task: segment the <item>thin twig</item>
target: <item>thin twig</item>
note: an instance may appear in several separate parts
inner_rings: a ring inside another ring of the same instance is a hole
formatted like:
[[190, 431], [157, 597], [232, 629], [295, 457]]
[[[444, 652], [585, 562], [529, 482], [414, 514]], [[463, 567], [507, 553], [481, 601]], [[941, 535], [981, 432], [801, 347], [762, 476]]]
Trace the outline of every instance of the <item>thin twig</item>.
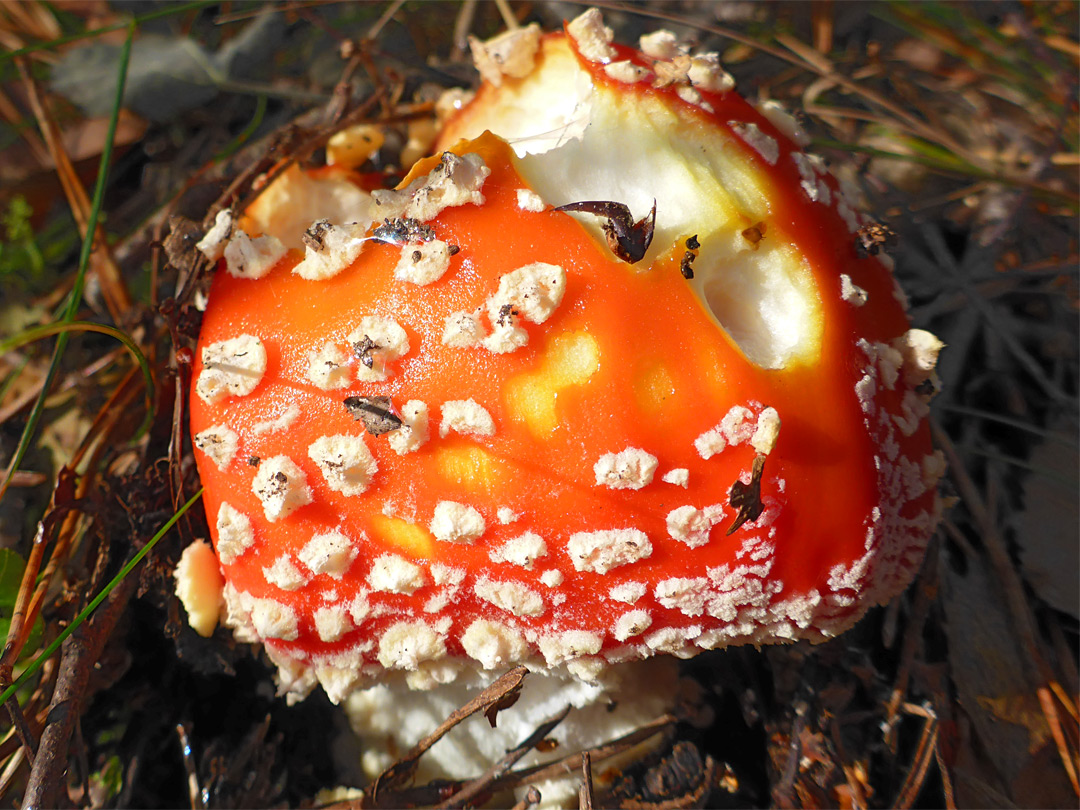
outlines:
[[568, 704], [564, 709], [540, 725], [523, 741], [500, 759], [480, 777], [469, 783], [447, 800], [439, 805], [439, 810], [450, 810], [467, 806], [477, 797], [490, 790], [493, 784], [518, 761], [533, 750], [556, 727], [561, 723], [573, 708]]
[[582, 753], [582, 784], [579, 791], [579, 810], [593, 810], [593, 788], [591, 764], [591, 758], [589, 752], [586, 751]]
[[498, 707], [519, 691], [527, 673], [526, 667], [520, 666], [511, 670], [499, 678], [466, 704], [453, 712], [430, 734], [422, 739], [404, 756], [388, 768], [375, 779], [370, 789], [369, 794], [373, 801], [377, 802], [380, 790], [387, 789], [399, 784], [413, 772], [420, 757], [453, 728], [472, 715], [482, 711], [486, 712]]

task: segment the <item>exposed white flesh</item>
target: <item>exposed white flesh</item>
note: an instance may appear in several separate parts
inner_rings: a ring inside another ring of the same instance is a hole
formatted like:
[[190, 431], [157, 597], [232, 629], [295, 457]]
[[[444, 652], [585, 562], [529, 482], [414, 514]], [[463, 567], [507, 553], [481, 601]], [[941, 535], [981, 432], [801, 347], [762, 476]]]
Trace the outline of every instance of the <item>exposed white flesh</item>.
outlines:
[[[764, 178], [733, 133], [696, 114], [692, 109], [666, 95], [627, 92], [631, 86], [593, 85], [589, 74], [580, 67], [565, 39], [545, 40], [542, 60], [529, 76], [500, 88], [496, 103], [470, 111], [453, 135], [473, 138], [488, 129], [510, 142], [519, 158], [518, 169], [534, 190], [553, 206], [588, 200], [616, 201], [628, 205], [635, 219], [646, 216], [656, 200], [656, 225], [652, 245], [639, 266], [643, 269], [670, 250], [680, 250], [679, 241], [696, 234], [701, 244], [690, 284], [711, 313], [752, 362], [771, 369], [814, 358], [819, 350], [822, 321], [808, 265], [797, 247], [773, 226], [756, 248], [740, 233], [757, 222], [769, 223], [771, 208]], [[575, 214], [602, 239], [598, 217]]]

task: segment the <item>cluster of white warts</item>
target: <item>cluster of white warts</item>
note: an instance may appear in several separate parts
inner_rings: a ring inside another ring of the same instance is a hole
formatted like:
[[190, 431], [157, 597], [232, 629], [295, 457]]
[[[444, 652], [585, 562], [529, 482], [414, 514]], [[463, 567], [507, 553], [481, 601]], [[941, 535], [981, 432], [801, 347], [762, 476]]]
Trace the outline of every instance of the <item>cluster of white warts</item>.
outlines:
[[[706, 612], [730, 625], [703, 632], [700, 627], [664, 628], [644, 637], [643, 649], [680, 654], [692, 640], [699, 649], [720, 646], [738, 637], [754, 638], [768, 619], [794, 637], [806, 632], [813, 612], [844, 614], [865, 577], [874, 551], [887, 540], [874, 530], [882, 524], [917, 530], [921, 518], [900, 519], [898, 505], [887, 522], [879, 510], [867, 536], [867, 555], [848, 568], [836, 566], [825, 598], [815, 592], [764, 608], [781, 585], [764, 581], [771, 566], [771, 545], [750, 537], [737, 556], [749, 555], [750, 565], [710, 569], [705, 577], [658, 582], [653, 595], [660, 604], [694, 617]], [[512, 351], [528, 342], [516, 319], [543, 323], [561, 302], [566, 275], [556, 266], [535, 264], [506, 275], [486, 305], [493, 332], [485, 336], [478, 311], [448, 317], [443, 341], [449, 346], [483, 346], [494, 352]], [[501, 622], [478, 619], [460, 637], [466, 653], [490, 670], [527, 658], [530, 643], [539, 649], [548, 667], [565, 664], [580, 677], [596, 676], [603, 636], [581, 630], [536, 635]], [[453, 677], [431, 665], [446, 656], [444, 638], [450, 623], [400, 620], [382, 633], [375, 656], [382, 667], [408, 669], [414, 686], [424, 687]], [[642, 50], [655, 60], [656, 83], [682, 83], [679, 96], [711, 111], [694, 86], [718, 93], [731, 88], [713, 55], [687, 57], [667, 31], [642, 40]], [[265, 369], [265, 352], [257, 338], [243, 336], [214, 346], [196, 390], [207, 400], [253, 391]], [[315, 536], [297, 555], [302, 567], [284, 555], [263, 570], [268, 582], [288, 591], [302, 586], [319, 573], [340, 579], [358, 554], [350, 539], [337, 532]], [[901, 367], [929, 379], [938, 349], [913, 329], [894, 346], [864, 346], [870, 365], [857, 390], [870, 424], [877, 383], [893, 388]], [[565, 547], [577, 571], [605, 572], [647, 558], [653, 550], [647, 535], [633, 528], [571, 534]], [[308, 450], [331, 488], [349, 495], [362, 494], [378, 466], [360, 437], [338, 436], [319, 439]], [[776, 441], [781, 421], [772, 407], [757, 414], [738, 405], [693, 444], [703, 459], [745, 441], [766, 456]], [[283, 687], [298, 695], [319, 680], [333, 700], [340, 700], [363, 675], [358, 665], [376, 644], [371, 640], [354, 651], [305, 667], [279, 653]], [[264, 460], [253, 485], [269, 520], [280, 519], [311, 500], [303, 471], [285, 456]], [[296, 613], [273, 600], [255, 598], [226, 586], [231, 622], [241, 636], [247, 626], [263, 639], [293, 640], [298, 636]], [[602, 456], [593, 467], [597, 486], [637, 490], [652, 483], [659, 461], [641, 448], [629, 448]], [[929, 456], [918, 469], [888, 451], [877, 467], [884, 487], [903, 491], [899, 503], [919, 497], [943, 474], [940, 454]], [[468, 505], [445, 501], [438, 504], [429, 527], [440, 542], [474, 543], [487, 529], [482, 514]], [[450, 265], [447, 245], [437, 241], [404, 246], [395, 276], [402, 281], [425, 285], [439, 279]], [[295, 272], [307, 278], [329, 277], [355, 261], [362, 239], [327, 224], [324, 244], [338, 261], [311, 250]], [[410, 593], [427, 584], [424, 569], [394, 554], [385, 554], [373, 561], [366, 580], [370, 592]], [[519, 583], [483, 579], [474, 584], [475, 596], [514, 616], [537, 616], [547, 610], [542, 597]], [[828, 205], [835, 196], [838, 211], [853, 233], [863, 224], [840, 192], [826, 185], [824, 163], [796, 151], [791, 155], [809, 199]], [[464, 202], [482, 202], [478, 183], [463, 196], [446, 195], [446, 183], [433, 194], [429, 176], [386, 199], [398, 215], [436, 216], [441, 195]], [[676, 508], [667, 517], [669, 535], [692, 548], [708, 543], [710, 530], [722, 518], [722, 505]], [[374, 613], [363, 592], [346, 605], [330, 605], [317, 610], [314, 621], [320, 640], [335, 641]], [[470, 400], [444, 404], [440, 434], [493, 435], [495, 425], [485, 408]], [[225, 502], [218, 515], [219, 556], [228, 565], [255, 542], [249, 520]], [[377, 374], [408, 351], [407, 337], [396, 322], [363, 323], [349, 339], [362, 335], [379, 346]], [[549, 552], [543, 537], [527, 531], [490, 552], [491, 560], [530, 569]], [[586, 57], [609, 63], [611, 34], [589, 11], [569, 27]], [[237, 453], [238, 436], [225, 425], [197, 435], [196, 444], [221, 468]], [[432, 564], [431, 579], [442, 591], [428, 601], [424, 611], [437, 614], [461, 587], [465, 573]], [[908, 436], [925, 413], [925, 403], [910, 388], [903, 414], [881, 416], [883, 439], [890, 440], [894, 423]], [[649, 611], [636, 607], [618, 618], [611, 633], [620, 643], [645, 634], [652, 622]], [[779, 159], [779, 144], [755, 125], [728, 124], [772, 165]], [[233, 252], [244, 261], [233, 274], [256, 278], [252, 257], [263, 256], [266, 272], [279, 258], [274, 247], [264, 255], [245, 234]], [[427, 439], [427, 405], [413, 400], [401, 436], [413, 435], [406, 453]], [[772, 125], [801, 146], [807, 141], [794, 119], [770, 101], [761, 110]], [[612, 588], [609, 597], [632, 606], [648, 592], [644, 583], [625, 582]], [[608, 76], [634, 83], [652, 75], [640, 66], [617, 62], [606, 65]], [[866, 303], [866, 292], [842, 275], [840, 295], [855, 307]], [[536, 195], [524, 189], [518, 192], [520, 208], [544, 210]], [[666, 471], [663, 482], [687, 487], [687, 469]], [[340, 366], [330, 343], [311, 362]], [[320, 387], [343, 387], [331, 373], [308, 375]], [[552, 568], [539, 577], [550, 589], [559, 586], [564, 576]], [[499, 509], [499, 523], [511, 523], [519, 517], [506, 507]], [[625, 648], [605, 655], [610, 661], [635, 655]], [[915, 563], [908, 559], [885, 562], [898, 569]], [[487, 175], [470, 163], [473, 178]], [[369, 333], [380, 328], [382, 344]]]

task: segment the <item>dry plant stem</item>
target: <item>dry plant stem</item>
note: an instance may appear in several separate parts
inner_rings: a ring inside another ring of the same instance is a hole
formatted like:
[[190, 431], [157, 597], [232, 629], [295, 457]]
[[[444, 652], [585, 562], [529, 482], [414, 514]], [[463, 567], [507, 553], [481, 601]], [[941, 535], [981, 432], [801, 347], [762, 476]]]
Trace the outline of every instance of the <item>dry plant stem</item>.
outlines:
[[915, 590], [915, 598], [901, 647], [899, 663], [893, 689], [887, 708], [886, 724], [888, 728], [886, 739], [890, 749], [895, 753], [896, 747], [896, 722], [900, 705], [907, 690], [911, 667], [921, 640], [931, 604], [935, 601], [938, 589], [937, 578], [939, 545], [936, 538], [930, 543]]
[[[29, 71], [24, 59], [18, 57], [15, 61], [28, 94], [32, 108], [45, 140], [81, 236], [86, 237], [89, 215], [91, 204], [64, 146], [55, 122], [46, 109], [39, 84]], [[114, 323], [121, 324], [124, 317], [131, 309], [132, 301], [121, 273], [110, 253], [104, 230], [99, 224], [95, 231], [94, 238], [98, 260], [91, 269], [97, 274], [106, 304]]]
[[[66, 392], [92, 375], [112, 364], [126, 349], [122, 346], [116, 349], [110, 350], [107, 354], [83, 368], [68, 375], [60, 385], [55, 388], [53, 395]], [[43, 375], [22, 393], [19, 397], [6, 406], [0, 409], [0, 425], [33, 403], [38, 396], [47, 376]]]
[[938, 720], [936, 715], [929, 707], [905, 704], [903, 708], [906, 712], [924, 717], [925, 721], [912, 764], [908, 770], [897, 797], [892, 806], [901, 810], [907, 810], [912, 807], [919, 794], [925, 781], [930, 765], [934, 758], [938, 740]]
[[58, 806], [59, 793], [67, 763], [69, 744], [76, 720], [81, 712], [81, 704], [92, 669], [99, 658], [110, 633], [123, 611], [137, 584], [138, 576], [129, 576], [123, 580], [90, 619], [83, 623], [63, 644], [59, 675], [50, 708], [48, 720], [41, 737], [38, 755], [35, 760], [23, 798], [22, 809]]
[[392, 788], [412, 774], [419, 758], [454, 727], [477, 712], [491, 710], [519, 690], [527, 672], [526, 667], [520, 666], [511, 670], [499, 678], [468, 703], [451, 713], [449, 717], [430, 734], [421, 740], [404, 756], [377, 777], [371, 787], [369, 795], [376, 804], [380, 790]]
[[1013, 625], [1023, 645], [1026, 667], [1036, 683], [1036, 691], [1040, 704], [1058, 748], [1060, 758], [1075, 792], [1080, 796], [1080, 785], [1075, 764], [1067, 746], [1050, 685], [1056, 683], [1057, 679], [1041, 650], [1041, 645], [1036, 632], [1035, 621], [1023, 590], [1023, 585], [1012, 563], [1005, 541], [979, 493], [952, 441], [935, 419], [931, 418], [931, 427], [935, 443], [944, 453], [949, 465], [949, 474], [979, 529], [993, 568], [1003, 588], [1006, 603], [1009, 607]]
[[27, 761], [32, 765], [37, 751], [37, 742], [32, 731], [28, 725], [18, 701], [13, 699], [9, 701], [6, 706]]
[[[32, 596], [35, 582], [41, 567], [47, 541], [44, 519], [38, 525], [25, 568], [24, 573], [16, 599], [3, 652], [0, 656], [0, 689], [5, 689], [11, 684], [14, 665], [21, 651], [24, 625], [28, 627], [32, 624], [25, 622]], [[73, 486], [72, 482], [64, 480], [63, 473], [54, 493], [54, 497], [61, 486], [68, 488]]]
[[[10, 673], [15, 661], [21, 653], [32, 625], [39, 613], [52, 580], [62, 565], [66, 564], [72, 542], [77, 533], [81, 517], [78, 511], [69, 511], [65, 516], [48, 562], [42, 575], [38, 577], [39, 559], [32, 578], [28, 576], [30, 568], [28, 563], [21, 587], [28, 587], [35, 582], [31, 597], [22, 611], [17, 600], [9, 635], [9, 640], [0, 659], [0, 678], [5, 688], [10, 682]], [[63, 504], [56, 497], [57, 492], [67, 493], [72, 501], [78, 501], [86, 497], [95, 484], [92, 472], [85, 475], [74, 484], [74, 467], [78, 466], [89, 448], [94, 447], [88, 468], [95, 469], [101, 454], [110, 444], [113, 432], [122, 424], [131, 424], [122, 420], [130, 414], [129, 408], [139, 391], [140, 382], [136, 370], [132, 368], [120, 383], [96, 417], [73, 456], [70, 467], [65, 467], [61, 474], [71, 479], [62, 490], [58, 487], [53, 496], [52, 510]], [[47, 518], [40, 525], [46, 526]], [[19, 621], [17, 628], [15, 616]]]
[[593, 789], [591, 765], [591, 759], [590, 755], [587, 751], [582, 753], [582, 784], [579, 793], [579, 810], [593, 810]]
[[175, 728], [177, 733], [180, 745], [185, 769], [187, 776], [189, 803], [191, 810], [204, 810], [196, 764], [194, 760], [188, 729], [184, 723], [177, 723]]
[[533, 750], [556, 727], [567, 717], [573, 707], [567, 705], [563, 710], [539, 726], [523, 741], [499, 760], [479, 778], [464, 785], [460, 791], [438, 806], [438, 810], [449, 810], [468, 806], [477, 797], [490, 790], [497, 780], [506, 773], [518, 761]]
[[453, 49], [450, 56], [451, 62], [456, 62], [461, 60], [469, 47], [468, 42], [468, 36], [471, 31], [477, 5], [477, 0], [464, 0], [461, 5], [455, 21], [453, 32]]
[[511, 810], [529, 810], [539, 804], [542, 798], [540, 791], [533, 786], [530, 786], [525, 795], [519, 802], [515, 804]]
[[[567, 756], [553, 762], [530, 767], [522, 770], [513, 772], [498, 780], [493, 786], [493, 790], [500, 790], [516, 786], [528, 781], [542, 781], [561, 777], [572, 773], [581, 768], [582, 753], [578, 752]], [[678, 721], [673, 715], [664, 715], [617, 739], [589, 750], [592, 761], [601, 761], [622, 753], [636, 745], [660, 733], [668, 734]]]

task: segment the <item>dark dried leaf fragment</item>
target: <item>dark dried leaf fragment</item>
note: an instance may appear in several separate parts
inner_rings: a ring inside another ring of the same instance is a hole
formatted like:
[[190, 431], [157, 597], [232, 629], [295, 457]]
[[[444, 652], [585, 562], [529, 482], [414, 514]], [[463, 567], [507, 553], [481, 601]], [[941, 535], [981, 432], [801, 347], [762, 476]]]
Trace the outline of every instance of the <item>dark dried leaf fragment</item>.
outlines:
[[857, 255], [861, 258], [876, 255], [882, 251], [890, 248], [895, 245], [897, 234], [885, 224], [875, 222], [861, 227], [856, 234], [856, 241], [855, 246]]
[[738, 511], [736, 518], [727, 530], [725, 535], [730, 535], [745, 523], [756, 520], [761, 514], [764, 508], [761, 498], [761, 481], [766, 455], [758, 454], [755, 458], [752, 466], [751, 481], [747, 484], [737, 480], [729, 490], [729, 504]]
[[694, 278], [694, 273], [692, 264], [697, 257], [697, 252], [701, 246], [697, 235], [695, 234], [685, 240], [685, 245], [686, 249], [680, 263], [680, 272], [683, 278], [689, 280]]
[[353, 345], [355, 355], [366, 368], [373, 368], [374, 360], [371, 353], [381, 347], [365, 334], [362, 339]]
[[756, 223], [741, 231], [741, 236], [749, 242], [752, 248], [756, 250], [760, 242], [764, 237], [767, 228], [766, 224], [762, 221]]
[[635, 222], [628, 206], [622, 203], [607, 201], [584, 201], [571, 203], [551, 209], [555, 211], [590, 213], [608, 220], [602, 225], [609, 247], [616, 256], [627, 263], [634, 264], [642, 259], [650, 246], [654, 232], [656, 213], [656, 204], [655, 200], [649, 214]]
[[497, 724], [497, 716], [499, 712], [511, 708], [518, 700], [521, 694], [520, 683], [517, 688], [512, 689], [503, 695], [496, 701], [489, 705], [484, 711], [484, 716], [488, 721], [491, 728], [495, 728]]
[[203, 235], [198, 225], [191, 220], [175, 214], [169, 220], [169, 233], [165, 238], [162, 245], [169, 264], [180, 272], [182, 278], [192, 271], [203, 255], [197, 250], [196, 245]]
[[394, 411], [394, 407], [390, 398], [386, 396], [373, 396], [369, 397], [351, 396], [344, 399], [345, 407], [353, 418], [363, 423], [367, 432], [374, 436], [378, 436], [400, 429], [404, 423]]
[[394, 245], [400, 245], [408, 243], [427, 242], [435, 240], [435, 232], [432, 227], [411, 218], [401, 217], [397, 218], [385, 218], [383, 224], [375, 228], [372, 235], [375, 240]]
[[323, 249], [325, 236], [332, 227], [328, 219], [323, 219], [314, 222], [305, 232], [302, 237], [303, 244], [316, 252], [321, 252]]

